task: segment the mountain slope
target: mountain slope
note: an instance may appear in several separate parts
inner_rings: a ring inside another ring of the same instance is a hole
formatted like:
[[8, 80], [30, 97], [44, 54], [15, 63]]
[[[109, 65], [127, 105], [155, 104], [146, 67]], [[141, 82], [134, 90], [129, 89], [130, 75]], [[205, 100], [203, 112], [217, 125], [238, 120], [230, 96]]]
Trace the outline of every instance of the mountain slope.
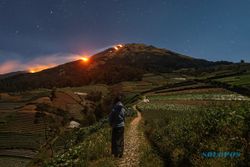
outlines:
[[94, 83], [100, 83], [111, 84], [123, 81], [140, 80], [143, 74], [149, 72], [168, 72], [183, 68], [199, 68], [212, 66], [218, 64], [216, 63], [207, 61], [186, 56], [167, 50], [141, 44], [128, 44], [123, 46], [118, 46], [114, 48], [110, 48], [104, 51], [92, 56], [88, 62], [80, 60], [68, 63], [49, 69], [39, 72], [19, 75], [7, 78], [0, 81], [0, 91], [15, 91], [26, 90], [43, 87], [44, 88], [74, 86], [79, 86]]
[[18, 72], [13, 72], [4, 74], [0, 74], [0, 80], [3, 79], [15, 76], [21, 74], [27, 73], [27, 71], [16, 71]]
[[116, 51], [114, 51], [111, 49], [106, 50], [100, 53], [93, 56], [92, 59], [97, 62], [103, 61], [111, 65], [117, 65], [117, 64], [125, 66], [133, 66], [145, 70], [155, 72], [155, 71], [160, 72], [172, 71], [174, 69], [193, 67], [198, 68], [196, 67], [209, 66], [214, 64], [214, 63], [201, 59], [197, 59], [179, 54], [165, 49], [160, 49], [153, 46], [149, 46], [142, 44], [128, 44]]

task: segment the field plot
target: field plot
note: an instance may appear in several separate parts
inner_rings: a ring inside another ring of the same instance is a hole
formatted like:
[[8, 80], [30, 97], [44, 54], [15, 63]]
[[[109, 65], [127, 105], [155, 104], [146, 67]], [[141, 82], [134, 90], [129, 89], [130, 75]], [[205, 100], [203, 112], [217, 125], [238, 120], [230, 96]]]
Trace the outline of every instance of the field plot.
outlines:
[[218, 79], [216, 79], [216, 81], [229, 84], [229, 85], [233, 85], [238, 86], [250, 88], [250, 73], [245, 73], [247, 74], [244, 74], [236, 76], [226, 77]]
[[46, 123], [37, 120], [37, 113], [36, 106], [34, 100], [44, 97], [48, 97], [50, 94], [50, 90], [34, 90], [34, 91], [19, 93], [8, 93], [1, 94], [0, 103], [0, 164], [8, 162], [6, 166], [25, 166], [37, 153], [41, 146], [45, 141], [45, 133]]
[[145, 91], [148, 91], [155, 88], [166, 85], [171, 84], [182, 82], [186, 80], [182, 75], [173, 73], [165, 73], [159, 74], [147, 73], [146, 75], [145, 73], [141, 81], [130, 81], [122, 82], [113, 86], [112, 87], [112, 88], [125, 93], [129, 93], [136, 94], [141, 93]]
[[29, 162], [31, 160], [24, 158], [14, 157], [0, 156], [0, 164], [5, 164], [4, 167], [22, 167], [26, 166]]
[[72, 87], [60, 88], [59, 90], [64, 91], [68, 92], [67, 91], [87, 93], [96, 92], [102, 92], [103, 96], [104, 95], [108, 94], [109, 90], [108, 91], [109, 87], [107, 85], [103, 84], [96, 84], [98, 85], [93, 85], [78, 87]]
[[[138, 108], [142, 113], [145, 123], [145, 132], [149, 140], [156, 148], [159, 153], [168, 165], [181, 166], [245, 166], [249, 165], [249, 161], [247, 160], [249, 144], [249, 137], [247, 134], [249, 133], [250, 109], [250, 103], [249, 98], [220, 88], [204, 88], [202, 89], [190, 89], [179, 91], [175, 91], [163, 93], [155, 93], [153, 92], [146, 95], [150, 102], [145, 103], [141, 102], [138, 106]], [[242, 155], [238, 158], [213, 158], [207, 159], [202, 156], [202, 151], [230, 151], [228, 150], [239, 151]]]

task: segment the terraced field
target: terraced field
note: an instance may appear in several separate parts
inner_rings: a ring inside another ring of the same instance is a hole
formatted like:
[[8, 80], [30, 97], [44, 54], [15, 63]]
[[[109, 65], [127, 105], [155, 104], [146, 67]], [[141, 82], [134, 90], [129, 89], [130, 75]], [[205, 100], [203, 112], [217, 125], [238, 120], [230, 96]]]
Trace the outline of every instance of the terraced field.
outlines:
[[36, 90], [29, 92], [24, 92], [21, 94], [16, 93], [6, 94], [1, 94], [0, 103], [0, 164], [8, 162], [6, 166], [25, 166], [37, 153], [41, 146], [45, 140], [44, 133], [46, 125], [40, 121], [36, 121], [36, 106], [33, 104], [29, 104], [35, 99], [49, 95], [49, 91], [45, 90]]
[[69, 91], [74, 92], [82, 92], [89, 93], [94, 91], [95, 92], [102, 92], [104, 96], [105, 95], [109, 93], [109, 87], [107, 85], [103, 84], [96, 84], [98, 85], [93, 85], [78, 87], [70, 87], [62, 88], [58, 89], [61, 91], [65, 91], [65, 92]]
[[[26, 92], [20, 97], [19, 102], [14, 97], [12, 101], [0, 100], [0, 163], [10, 160], [21, 166], [30, 161], [19, 153], [14, 151], [17, 150], [23, 151], [23, 155], [31, 155], [36, 152], [44, 142], [44, 127], [47, 125], [40, 121], [35, 121], [37, 109], [34, 105], [46, 99], [38, 99], [42, 97], [47, 97], [47, 103], [53, 105], [53, 107], [61, 109], [49, 113], [52, 115], [65, 110], [69, 113], [71, 118], [86, 118], [81, 112], [85, 109], [83, 105], [88, 103], [84, 99], [87, 93], [91, 94], [96, 91], [101, 92], [103, 97], [108, 96], [111, 90], [125, 93], [127, 99], [135, 100], [142, 98], [142, 102], [136, 106], [142, 113], [143, 118], [145, 125], [140, 129], [144, 131], [152, 147], [154, 154], [158, 153], [165, 165], [182, 166], [249, 166], [247, 158], [247, 149], [250, 145], [248, 136], [249, 130], [250, 98], [222, 88], [215, 87], [211, 84], [205, 83], [198, 83], [186, 76], [173, 74], [145, 74], [142, 81], [128, 82], [124, 82], [110, 86], [100, 84], [73, 88], [62, 88], [58, 89], [53, 100], [49, 98], [51, 94], [51, 90], [37, 90]], [[77, 141], [65, 154], [60, 154], [54, 158], [51, 162], [47, 161], [44, 163], [55, 164], [80, 164], [84, 163], [94, 166], [100, 166], [104, 163], [110, 166], [115, 166], [114, 159], [110, 157], [109, 151], [110, 143], [110, 134], [107, 122], [106, 121], [103, 128], [95, 128], [99, 123], [93, 125], [93, 126], [81, 128], [72, 138]], [[207, 159], [202, 156], [202, 151], [238, 151], [242, 154], [240, 158], [232, 159]], [[217, 81], [231, 83], [238, 82], [245, 83], [240, 85], [246, 85], [248, 81], [248, 76], [239, 76], [247, 79], [238, 78], [222, 78]], [[64, 140], [61, 135], [62, 139], [55, 142], [58, 147], [62, 147]], [[152, 163], [148, 154], [143, 154], [144, 161]], [[93, 106], [94, 102], [87, 101]], [[85, 150], [90, 150], [88, 155]], [[144, 95], [148, 100], [143, 99]], [[74, 161], [79, 158], [81, 161]], [[90, 117], [86, 117], [88, 121]], [[100, 141], [92, 139], [100, 139]], [[128, 100], [127, 103], [132, 103]], [[88, 114], [92, 112], [85, 112]]]
[[4, 164], [4, 167], [21, 167], [25, 166], [29, 163], [30, 159], [24, 158], [15, 157], [5, 156], [0, 156], [0, 164]]
[[244, 74], [236, 76], [226, 77], [218, 79], [216, 79], [216, 81], [229, 84], [230, 85], [234, 85], [243, 87], [247, 87], [250, 88], [250, 73], [245, 73], [247, 74]]
[[[34, 122], [36, 118], [35, 119], [35, 114], [37, 113], [30, 111], [32, 112], [18, 112], [18, 111], [16, 112], [1, 114], [1, 115], [5, 120], [9, 119], [9, 121], [7, 121], [4, 123], [0, 125], [0, 131], [3, 132], [14, 132], [23, 133], [27, 132], [32, 133], [43, 133], [45, 124], [41, 122], [36, 123]], [[7, 117], [9, 118], [6, 118]]]
[[186, 80], [185, 75], [185, 77], [172, 73], [155, 74], [149, 73], [144, 75], [141, 81], [138, 81], [122, 82], [113, 86], [116, 89], [125, 93], [139, 93], [150, 90], [151, 89], [157, 88], [157, 87], [165, 85], [170, 84], [178, 83]]
[[[58, 126], [58, 136], [52, 137], [51, 142], [55, 141], [53, 147], [54, 151], [60, 151], [64, 149], [67, 136], [71, 131], [68, 127], [71, 118], [72, 119], [80, 122], [82, 126], [87, 126], [92, 123], [94, 123], [97, 119], [94, 114], [96, 105], [95, 102], [86, 98], [97, 98], [98, 92], [101, 92], [100, 97], [101, 98], [109, 95], [109, 86], [100, 84], [99, 85], [95, 85], [79, 87], [74, 87], [62, 88], [54, 90], [42, 89], [19, 93], [8, 93], [0, 94], [0, 162], [5, 162], [9, 160], [13, 160], [13, 166], [23, 166], [32, 160], [35, 156], [39, 158], [40, 154], [43, 160], [45, 154], [48, 158], [50, 155], [50, 151], [46, 144], [49, 140], [46, 136], [50, 127]], [[102, 112], [99, 108], [98, 112]], [[98, 104], [101, 105], [100, 100]]]

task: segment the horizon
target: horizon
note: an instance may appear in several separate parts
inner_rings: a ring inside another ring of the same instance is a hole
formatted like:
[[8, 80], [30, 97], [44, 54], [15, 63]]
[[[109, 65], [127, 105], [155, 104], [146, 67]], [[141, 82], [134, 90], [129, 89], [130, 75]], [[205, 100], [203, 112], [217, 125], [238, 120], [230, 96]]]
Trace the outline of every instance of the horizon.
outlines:
[[41, 1], [33, 0], [0, 0], [0, 7], [0, 74], [11, 72], [26, 70], [33, 68], [45, 66], [50, 67], [68, 62], [73, 61], [82, 56], [90, 56], [108, 47], [121, 43], [142, 43], [170, 50], [178, 53], [196, 58], [212, 61], [222, 61], [239, 62], [243, 60], [250, 63], [250, 40], [249, 35], [250, 23], [248, 21], [250, 1], [244, 1], [236, 2], [232, 0], [222, 0], [216, 3], [206, 0], [200, 1], [194, 0], [185, 2], [168, 0], [157, 0], [153, 2], [148, 0], [125, 1], [115, 0], [110, 0], [102, 4], [96, 0], [77, 0], [73, 2], [66, 0], [56, 0], [52, 2], [48, 0]]
[[[32, 60], [25, 63], [16, 61], [7, 61], [6, 63], [0, 64], [0, 75], [2, 75], [17, 72], [23, 72], [34, 73], [38, 72], [52, 68], [71, 62], [75, 61], [79, 61], [81, 60], [86, 61], [86, 56], [88, 60], [88, 58], [90, 58], [96, 54], [97, 54], [106, 50], [112, 48], [116, 49], [116, 47], [121, 45], [120, 42], [119, 44], [106, 47], [100, 49], [96, 49], [96, 52], [95, 52], [91, 55], [64, 54], [60, 53], [43, 57], [38, 57]], [[226, 60], [218, 60], [216, 61], [205, 59], [202, 60], [206, 60], [214, 62], [222, 61], [226, 61], [234, 63], [238, 63], [239, 62], [235, 62]], [[181, 53], [172, 50], [169, 50], [185, 56], [189, 56], [191, 55], [185, 55]], [[12, 68], [16, 68], [17, 66], [19, 69], [13, 71]], [[193, 58], [198, 59], [202, 59], [200, 58], [191, 56]], [[6, 71], [4, 70], [8, 70], [7, 72], [1, 73], [1, 71]], [[133, 44], [131, 43], [127, 43], [126, 44], [122, 44], [122, 45]], [[161, 48], [159, 49], [164, 49], [168, 50], [170, 49], [165, 48]], [[245, 63], [250, 63], [247, 61], [245, 61]], [[135, 43], [138, 44], [144, 44], [142, 43]], [[148, 46], [151, 44], [145, 44]], [[151, 45], [155, 47], [157, 46]]]

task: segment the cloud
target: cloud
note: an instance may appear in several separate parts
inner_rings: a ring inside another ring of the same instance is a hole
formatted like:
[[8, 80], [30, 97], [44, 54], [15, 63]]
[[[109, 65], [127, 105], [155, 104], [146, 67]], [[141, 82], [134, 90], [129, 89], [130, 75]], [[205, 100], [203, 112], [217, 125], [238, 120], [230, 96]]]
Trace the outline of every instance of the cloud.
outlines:
[[63, 53], [57, 53], [59, 54], [55, 54], [49, 55], [39, 56], [26, 62], [22, 62], [17, 60], [6, 60], [5, 62], [1, 63], [0, 64], [0, 74], [9, 73], [9, 72], [18, 71], [25, 71], [36, 72], [45, 69], [49, 68], [68, 62], [77, 60], [81, 58], [82, 56], [80, 55], [68, 53], [69, 54]]

